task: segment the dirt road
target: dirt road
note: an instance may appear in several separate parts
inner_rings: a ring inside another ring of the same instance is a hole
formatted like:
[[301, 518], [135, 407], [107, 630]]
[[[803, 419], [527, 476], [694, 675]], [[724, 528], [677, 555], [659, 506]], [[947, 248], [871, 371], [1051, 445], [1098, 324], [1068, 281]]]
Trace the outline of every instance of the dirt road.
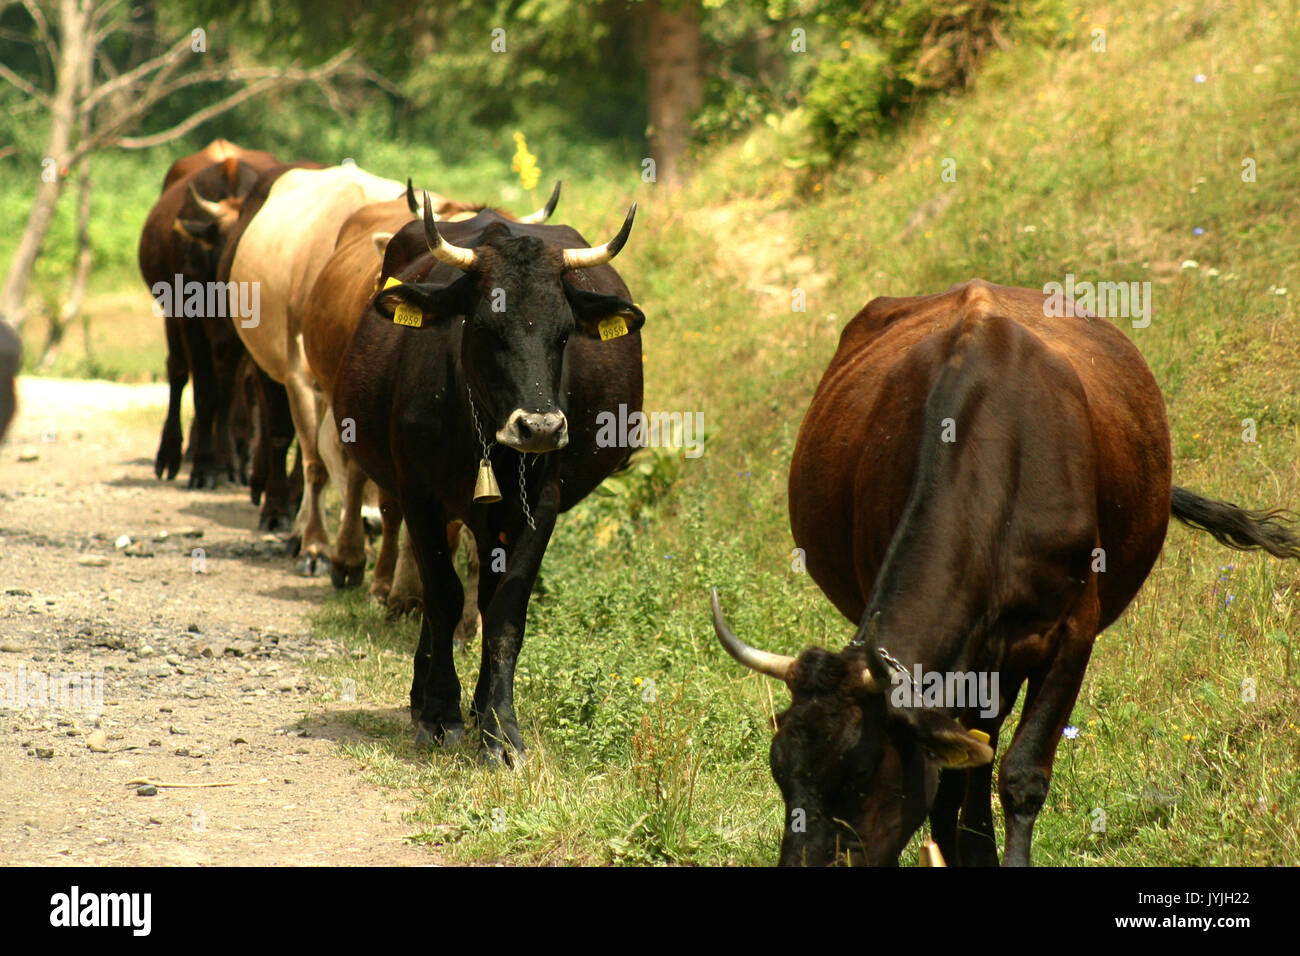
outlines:
[[[169, 485], [155, 480], [151, 467], [167, 393], [165, 386], [27, 379], [20, 381], [20, 412], [0, 453], [0, 865], [139, 865], [432, 864], [437, 858], [409, 842], [398, 796], [365, 782], [336, 744], [361, 734], [337, 715], [358, 706], [304, 668], [309, 659], [347, 652], [309, 639], [307, 617], [330, 589], [328, 579], [300, 578], [278, 544], [255, 532], [256, 512], [242, 487], [190, 493], [181, 478]], [[153, 796], [138, 780], [167, 784], [234, 784], [225, 786], [159, 787]]]

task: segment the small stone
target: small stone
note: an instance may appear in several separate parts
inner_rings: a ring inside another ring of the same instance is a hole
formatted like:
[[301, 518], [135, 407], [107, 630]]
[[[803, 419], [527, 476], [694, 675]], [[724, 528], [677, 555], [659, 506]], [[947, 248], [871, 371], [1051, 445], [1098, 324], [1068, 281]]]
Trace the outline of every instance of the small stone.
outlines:
[[124, 549], [123, 553], [129, 557], [146, 558], [154, 557], [154, 552], [145, 545], [141, 543], [133, 543]]
[[190, 538], [200, 538], [204, 536], [204, 529], [190, 526], [178, 530], [176, 534], [183, 537]]
[[97, 753], [104, 753], [108, 752], [108, 738], [106, 733], [100, 729], [91, 733], [87, 739], [87, 746], [90, 751]]
[[98, 846], [102, 846], [106, 845], [111, 842], [108, 838], [104, 837], [96, 837], [93, 841], [94, 845]]
[[243, 744], [248, 744], [248, 742], [245, 738], [237, 737], [231, 742], [236, 745]]
[[31, 597], [32, 593], [30, 590], [18, 587], [14, 587], [6, 589], [5, 594], [11, 596]]
[[34, 753], [37, 758], [44, 759], [52, 759], [55, 754], [53, 748], [43, 747], [38, 746], [34, 749]]
[[157, 653], [153, 647], [147, 644], [142, 644], [135, 652], [138, 658], [142, 659], [152, 657]]
[[178, 748], [174, 751], [174, 755], [183, 757], [187, 757], [191, 755], [189, 748], [182, 747]]
[[151, 825], [162, 825], [163, 821], [161, 819], [154, 817], [149, 817], [147, 822]]
[[169, 533], [165, 530], [159, 532], [152, 537], [155, 542], [159, 542], [166, 541], [170, 537]]
[[136, 796], [149, 797], [157, 795], [158, 791], [157, 786], [150, 784], [145, 784], [139, 786], [136, 792]]
[[177, 666], [182, 663], [182, 659], [179, 655], [173, 654], [167, 654], [164, 659], [166, 663], [173, 666]]
[[298, 683], [296, 679], [292, 678], [284, 678], [277, 681], [274, 686], [275, 690], [281, 692], [290, 692], [297, 689]]
[[19, 453], [17, 461], [22, 462], [33, 462], [39, 460], [39, 454], [34, 446], [24, 446]]
[[26, 648], [14, 642], [0, 642], [0, 652], [13, 653], [22, 653], [26, 651]]
[[164, 667], [151, 667], [146, 672], [147, 676], [151, 678], [163, 678], [171, 676], [171, 669]]
[[162, 744], [161, 740], [156, 739], [152, 739], [147, 743], [151, 747], [161, 747]]
[[130, 536], [126, 534], [121, 534], [115, 541], [115, 548], [120, 550], [126, 548], [133, 543]]
[[169, 726], [169, 732], [175, 735], [189, 735], [189, 730], [179, 725], [173, 724]]
[[84, 555], [79, 558], [77, 563], [81, 566], [90, 567], [107, 567], [110, 563], [108, 558], [98, 555]]

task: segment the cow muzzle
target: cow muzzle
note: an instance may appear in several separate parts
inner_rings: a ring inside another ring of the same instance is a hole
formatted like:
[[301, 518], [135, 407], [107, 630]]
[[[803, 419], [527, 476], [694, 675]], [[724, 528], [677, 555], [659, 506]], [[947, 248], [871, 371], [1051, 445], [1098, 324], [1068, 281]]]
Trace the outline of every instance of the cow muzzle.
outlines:
[[563, 449], [569, 441], [566, 415], [561, 412], [527, 412], [522, 409], [517, 409], [510, 414], [506, 423], [496, 434], [496, 439], [500, 444], [521, 452], [543, 453]]

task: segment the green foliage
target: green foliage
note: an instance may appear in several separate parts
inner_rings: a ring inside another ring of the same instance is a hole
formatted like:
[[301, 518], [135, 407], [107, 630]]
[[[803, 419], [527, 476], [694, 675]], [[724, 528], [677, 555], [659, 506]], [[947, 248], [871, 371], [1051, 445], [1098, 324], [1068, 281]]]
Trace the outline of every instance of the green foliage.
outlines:
[[819, 12], [840, 30], [842, 55], [823, 57], [805, 99], [815, 146], [836, 159], [859, 138], [880, 130], [930, 94], [971, 87], [980, 62], [991, 49], [1009, 47], [1013, 38], [1032, 43], [1047, 43], [1062, 34], [1068, 21], [1064, 0], [876, 0], [859, 6], [828, 3]]

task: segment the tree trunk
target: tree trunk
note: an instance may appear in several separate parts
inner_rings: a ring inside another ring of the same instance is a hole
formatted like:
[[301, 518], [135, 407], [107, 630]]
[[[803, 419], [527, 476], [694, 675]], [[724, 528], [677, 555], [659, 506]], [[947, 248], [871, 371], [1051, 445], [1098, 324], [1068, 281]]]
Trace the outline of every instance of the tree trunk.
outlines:
[[51, 224], [66, 172], [65, 166], [71, 152], [74, 129], [77, 121], [78, 90], [81, 84], [85, 60], [94, 56], [93, 43], [90, 33], [91, 0], [59, 0], [59, 57], [51, 115], [51, 123], [35, 198], [30, 215], [0, 292], [0, 319], [8, 319], [16, 328], [21, 328], [24, 318], [24, 303], [33, 268]]
[[649, 22], [647, 51], [650, 153], [656, 168], [656, 181], [671, 188], [679, 186], [684, 178], [682, 163], [691, 138], [693, 113], [702, 105], [703, 91], [700, 57], [699, 0], [652, 0], [648, 5]]

